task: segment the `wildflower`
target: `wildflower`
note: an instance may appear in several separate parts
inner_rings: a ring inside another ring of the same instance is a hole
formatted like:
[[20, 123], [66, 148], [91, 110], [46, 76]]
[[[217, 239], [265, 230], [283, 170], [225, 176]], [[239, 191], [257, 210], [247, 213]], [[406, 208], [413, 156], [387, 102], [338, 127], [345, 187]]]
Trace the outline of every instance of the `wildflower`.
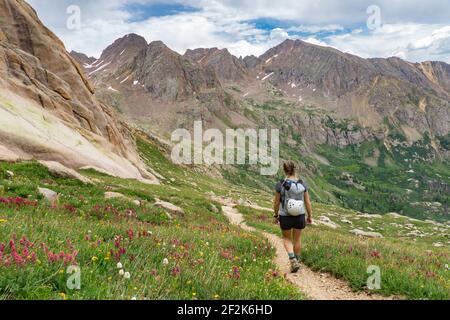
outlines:
[[62, 293], [59, 293], [59, 295], [63, 300], [67, 300], [67, 297], [65, 293], [64, 292], [60, 292]]
[[371, 257], [379, 258], [381, 257], [381, 253], [375, 249], [376, 250], [374, 250], [370, 253]]
[[99, 257], [93, 256], [91, 260], [93, 261], [91, 262], [95, 262], [99, 259], [97, 258]]
[[131, 277], [131, 276], [130, 272], [125, 272], [124, 277], [126, 279], [130, 279]]
[[221, 297], [217, 294], [215, 294], [214, 297], [214, 299], [218, 299]]
[[123, 269], [123, 267], [122, 263], [118, 262], [117, 265], [117, 269]]
[[194, 297], [198, 294], [194, 292], [192, 294]]
[[1, 223], [5, 223], [9, 220], [4, 219], [0, 219], [0, 225]]
[[162, 265], [168, 265], [169, 264], [169, 260], [166, 258], [164, 258], [162, 263], [164, 264]]
[[122, 276], [124, 276], [125, 272], [123, 269], [120, 269], [119, 271], [119, 275]]
[[174, 277], [175, 277], [181, 274], [181, 270], [179, 266], [174, 267], [171, 271], [171, 275]]
[[230, 277], [234, 279], [239, 280], [241, 276], [240, 272], [239, 267], [235, 266], [232, 269], [232, 271]]

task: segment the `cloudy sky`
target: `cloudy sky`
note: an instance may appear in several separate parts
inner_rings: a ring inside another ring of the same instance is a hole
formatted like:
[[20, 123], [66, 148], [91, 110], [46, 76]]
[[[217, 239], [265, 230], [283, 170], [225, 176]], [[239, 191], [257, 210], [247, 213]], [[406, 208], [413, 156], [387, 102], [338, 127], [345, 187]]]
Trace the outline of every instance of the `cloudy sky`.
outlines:
[[[398, 56], [410, 61], [440, 60], [450, 63], [450, 0], [248, 0], [95, 0], [27, 0], [37, 11], [44, 23], [62, 39], [69, 50], [75, 50], [97, 57], [105, 47], [121, 36], [133, 32], [144, 36], [148, 41], [161, 40], [174, 50], [183, 53], [189, 48], [208, 47], [228, 48], [236, 56], [258, 55], [288, 38], [299, 39], [318, 44], [330, 46], [364, 57], [381, 57]], [[78, 12], [71, 5], [78, 6], [81, 18], [72, 14]]]

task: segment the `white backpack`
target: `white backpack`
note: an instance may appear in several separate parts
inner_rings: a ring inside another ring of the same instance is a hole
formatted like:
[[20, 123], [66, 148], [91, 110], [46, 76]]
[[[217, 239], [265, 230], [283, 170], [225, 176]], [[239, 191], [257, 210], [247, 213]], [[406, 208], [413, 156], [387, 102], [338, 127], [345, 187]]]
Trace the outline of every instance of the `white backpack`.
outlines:
[[304, 199], [304, 194], [306, 190], [301, 180], [296, 182], [289, 180], [284, 180], [282, 187], [284, 191], [284, 199], [283, 203], [285, 212], [291, 216], [296, 216], [305, 215], [306, 213]]

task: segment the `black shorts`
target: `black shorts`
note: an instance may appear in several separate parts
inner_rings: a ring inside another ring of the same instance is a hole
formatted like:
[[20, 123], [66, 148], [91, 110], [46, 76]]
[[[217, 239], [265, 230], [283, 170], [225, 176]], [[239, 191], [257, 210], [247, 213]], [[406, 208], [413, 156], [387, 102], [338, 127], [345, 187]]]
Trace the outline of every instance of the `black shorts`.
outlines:
[[295, 216], [279, 216], [280, 225], [281, 229], [285, 231], [294, 229], [301, 230], [305, 229], [306, 225], [306, 215]]

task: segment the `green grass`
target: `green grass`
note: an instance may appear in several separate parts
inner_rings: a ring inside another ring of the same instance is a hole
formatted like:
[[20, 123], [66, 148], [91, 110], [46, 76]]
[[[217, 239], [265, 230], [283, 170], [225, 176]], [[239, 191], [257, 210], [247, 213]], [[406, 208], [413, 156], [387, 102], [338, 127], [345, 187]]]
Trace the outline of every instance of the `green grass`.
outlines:
[[[434, 248], [431, 244], [440, 241], [445, 242], [449, 241], [448, 228], [442, 236], [432, 234], [435, 227], [423, 222], [411, 222], [408, 218], [395, 218], [387, 217], [370, 219], [358, 217], [356, 212], [333, 206], [314, 204], [315, 219], [323, 215], [329, 217], [340, 225], [339, 229], [335, 230], [322, 226], [309, 226], [304, 233], [303, 242], [304, 249], [302, 254], [303, 262], [314, 270], [328, 272], [339, 278], [345, 279], [355, 291], [368, 290], [366, 284], [368, 276], [367, 268], [372, 265], [379, 266], [381, 271], [381, 289], [375, 292], [388, 296], [394, 295], [411, 299], [441, 299], [448, 300], [450, 296], [450, 280], [447, 266], [450, 255], [448, 248]], [[279, 228], [273, 223], [269, 213], [240, 206], [239, 211], [243, 213], [249, 225], [258, 229], [280, 235]], [[385, 235], [383, 239], [360, 239], [349, 233], [350, 229], [358, 228], [367, 231], [368, 226]], [[413, 237], [406, 237], [405, 232], [393, 224], [405, 225], [413, 223], [428, 235], [415, 241]], [[352, 222], [352, 226], [347, 226], [339, 221], [344, 218]]]

